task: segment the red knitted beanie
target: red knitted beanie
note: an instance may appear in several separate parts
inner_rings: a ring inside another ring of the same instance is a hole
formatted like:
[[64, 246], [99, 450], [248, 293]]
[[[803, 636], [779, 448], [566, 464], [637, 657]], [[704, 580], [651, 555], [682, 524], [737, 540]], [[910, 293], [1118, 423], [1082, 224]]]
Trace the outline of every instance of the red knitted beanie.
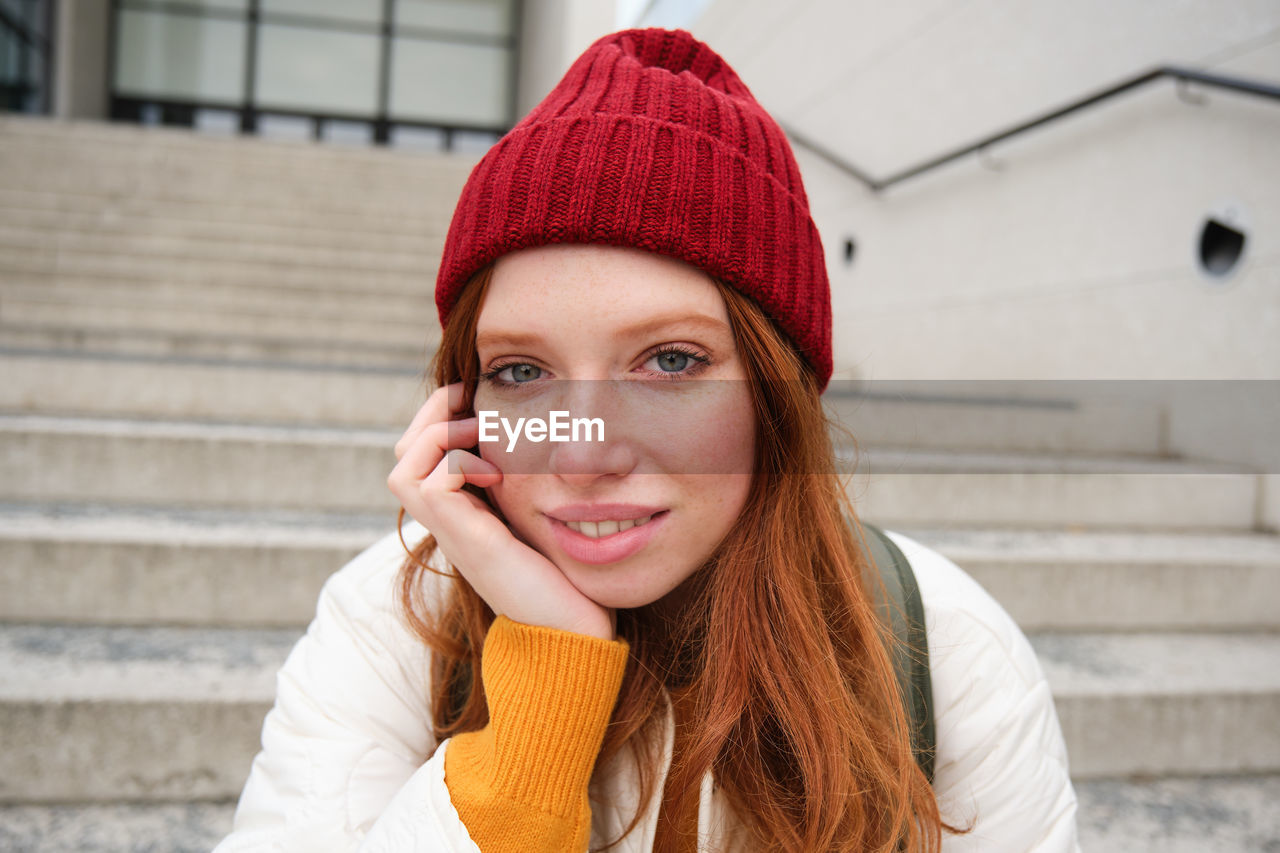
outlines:
[[509, 251], [552, 243], [596, 243], [635, 247], [678, 258], [721, 280], [753, 299], [783, 329], [825, 388], [832, 371], [830, 292], [819, 234], [811, 218], [798, 167], [783, 132], [720, 56], [687, 32], [647, 29], [618, 32], [599, 39], [576, 61], [556, 88], [478, 162], [461, 194], [445, 244], [435, 295], [441, 323], [445, 324], [463, 286], [476, 271]]

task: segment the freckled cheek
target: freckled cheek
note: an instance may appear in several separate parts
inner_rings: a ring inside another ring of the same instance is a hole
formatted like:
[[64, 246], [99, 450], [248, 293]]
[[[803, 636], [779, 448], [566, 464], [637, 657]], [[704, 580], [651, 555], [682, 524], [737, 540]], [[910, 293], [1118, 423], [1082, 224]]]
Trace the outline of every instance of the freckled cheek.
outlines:
[[489, 432], [490, 437], [497, 436], [496, 440], [479, 442], [478, 449], [480, 457], [493, 464], [506, 475], [529, 475], [548, 472], [550, 451], [555, 445], [546, 440], [538, 441], [530, 441], [522, 430], [514, 439], [500, 427]]
[[530, 475], [505, 475], [502, 482], [485, 490], [492, 504], [498, 508], [509, 524], [522, 534], [527, 534], [533, 527], [533, 522], [538, 514], [535, 509], [538, 490], [537, 482], [540, 478]]
[[754, 414], [748, 400], [745, 406], [740, 400], [710, 398], [697, 407], [691, 407], [682, 417], [674, 419], [659, 432], [666, 440], [645, 442], [664, 460], [663, 468], [672, 473], [731, 474], [750, 474], [753, 468], [755, 435]]

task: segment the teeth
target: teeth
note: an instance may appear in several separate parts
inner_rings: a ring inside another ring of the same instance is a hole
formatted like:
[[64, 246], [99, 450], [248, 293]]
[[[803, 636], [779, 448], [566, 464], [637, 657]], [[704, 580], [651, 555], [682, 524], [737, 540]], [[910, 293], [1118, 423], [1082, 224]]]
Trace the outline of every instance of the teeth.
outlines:
[[565, 522], [568, 527], [590, 538], [601, 538], [642, 525], [650, 521], [652, 516], [647, 516], [631, 520], [592, 522], [577, 522], [573, 521]]

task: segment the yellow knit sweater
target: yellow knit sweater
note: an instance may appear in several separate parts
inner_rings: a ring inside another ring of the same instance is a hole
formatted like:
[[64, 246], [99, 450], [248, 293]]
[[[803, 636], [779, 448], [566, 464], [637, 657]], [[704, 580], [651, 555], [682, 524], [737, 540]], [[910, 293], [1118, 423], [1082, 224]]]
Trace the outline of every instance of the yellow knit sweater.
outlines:
[[627, 643], [521, 624], [500, 615], [491, 626], [484, 643], [481, 668], [491, 720], [483, 730], [453, 736], [445, 754], [445, 780], [453, 802], [474, 843], [485, 853], [562, 853], [587, 850], [590, 839], [591, 813], [586, 790], [620, 689], [629, 649]]

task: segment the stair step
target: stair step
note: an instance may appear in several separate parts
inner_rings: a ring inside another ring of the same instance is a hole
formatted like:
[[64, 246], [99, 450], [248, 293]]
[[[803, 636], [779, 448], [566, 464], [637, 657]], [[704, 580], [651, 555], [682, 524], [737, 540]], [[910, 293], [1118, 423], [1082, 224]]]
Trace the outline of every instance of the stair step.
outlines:
[[[297, 637], [298, 631], [0, 625], [0, 663], [7, 674], [0, 691], [0, 796], [5, 802], [62, 802], [235, 797], [256, 748], [261, 721], [274, 696], [273, 675]], [[1280, 651], [1280, 638], [1270, 635], [1140, 635], [1121, 636], [1038, 635], [1031, 638], [1052, 685], [1075, 779], [1140, 775], [1198, 775], [1240, 771], [1280, 772], [1280, 734], [1273, 725], [1280, 708], [1280, 678], [1273, 664]], [[76, 772], [84, 767], [96, 767], [94, 775]]]
[[62, 352], [20, 352], [0, 350], [0, 372], [7, 380], [0, 388], [0, 411], [16, 413], [214, 420], [226, 422], [361, 426], [404, 429], [425, 398], [422, 367], [330, 367], [264, 362], [241, 362]]
[[228, 192], [173, 197], [142, 194], [139, 188], [91, 191], [82, 186], [61, 187], [26, 177], [6, 179], [0, 187], [0, 206], [20, 211], [35, 210], [69, 214], [80, 214], [129, 220], [140, 217], [209, 223], [223, 227], [255, 227], [349, 232], [357, 234], [370, 232], [418, 241], [425, 235], [443, 234], [447, 231], [450, 214], [461, 190], [461, 180], [455, 190], [440, 189], [438, 198], [432, 193], [432, 204], [416, 198], [412, 203], [391, 204], [385, 200], [375, 209], [339, 208], [307, 209], [305, 217], [299, 214], [298, 206], [249, 202]]
[[[76, 133], [25, 139], [0, 130], [8, 156], [0, 162], [0, 179], [14, 187], [30, 183], [78, 191], [127, 190], [170, 197], [210, 194], [272, 204], [325, 202], [350, 209], [375, 208], [374, 198], [414, 205], [440, 187], [460, 188], [477, 156], [365, 148], [357, 150], [305, 144], [280, 144], [251, 139], [220, 139], [192, 134], [181, 146], [163, 144], [161, 138], [135, 126], [111, 138], [93, 140]], [[344, 192], [351, 193], [346, 205], [338, 204]]]
[[1204, 853], [1208, 851], [1271, 851], [1280, 847], [1280, 775], [1173, 778], [1160, 780], [1099, 780], [1076, 783], [1079, 806], [1079, 837], [1081, 849], [1096, 853]]
[[233, 801], [197, 802], [182, 803], [71, 805], [22, 805], [0, 806], [0, 848], [11, 853], [47, 853], [51, 851], [77, 851], [81, 853], [137, 853], [141, 851], [164, 851], [168, 853], [208, 853], [230, 831], [235, 805]]
[[0, 505], [0, 621], [109, 625], [158, 625], [300, 627], [310, 622], [323, 581], [359, 552], [394, 529], [395, 514], [314, 513], [156, 510], [146, 512], [96, 506]]
[[1280, 630], [1280, 536], [1259, 534], [1207, 534], [1082, 530], [985, 529], [909, 529], [901, 532], [945, 554], [981, 583], [1026, 631], [1069, 631]]
[[[332, 572], [387, 531], [394, 517], [391, 512], [358, 515], [325, 513], [141, 510], [75, 505], [39, 506], [0, 505], [0, 620], [112, 624], [300, 625], [310, 619], [321, 582]], [[1280, 538], [1263, 535], [1212, 535], [1079, 531], [908, 529], [905, 534], [944, 553], [978, 580], [1026, 631], [1230, 631], [1275, 630], [1280, 624], [1273, 602], [1280, 600]]]
[[823, 395], [824, 406], [863, 445], [962, 451], [1020, 451], [1045, 453], [1156, 454], [1163, 450], [1162, 412], [1158, 406], [1102, 395], [1104, 383], [959, 381], [875, 382], [870, 383], [834, 380]]
[[123, 328], [89, 329], [69, 326], [61, 322], [43, 326], [11, 325], [0, 322], [0, 349], [17, 357], [68, 357], [200, 361], [223, 363], [249, 362], [342, 369], [384, 367], [404, 371], [421, 369], [437, 345], [431, 329], [423, 330], [422, 341], [400, 345], [383, 341], [345, 342], [308, 338], [285, 338], [239, 334], [215, 334], [129, 327]]
[[49, 193], [24, 192], [0, 188], [0, 225], [61, 233], [75, 232], [111, 235], [140, 234], [193, 241], [198, 240], [219, 243], [239, 243], [256, 242], [280, 246], [340, 248], [397, 254], [413, 254], [422, 252], [425, 238], [435, 233], [434, 241], [446, 232], [447, 220], [437, 228], [419, 233], [390, 233], [380, 230], [318, 227], [305, 219], [284, 225], [175, 216], [156, 216], [129, 210], [125, 200], [104, 200], [96, 206], [84, 205], [78, 207], [59, 204], [59, 197]]
[[1210, 634], [1141, 633], [1120, 635], [1038, 634], [1030, 638], [1053, 691], [1075, 779], [1126, 776], [1201, 775], [1242, 772], [1276, 773], [1280, 766], [1280, 674], [1280, 634]]
[[[1005, 527], [1057, 528], [1077, 525], [1102, 528], [1200, 530], [1253, 530], [1257, 525], [1263, 485], [1260, 476], [1238, 466], [1221, 463], [1115, 455], [949, 452], [873, 447], [860, 450], [847, 488], [861, 515], [890, 526]], [[855, 458], [837, 449], [845, 470], [849, 470]]]
[[383, 188], [381, 192], [358, 174], [347, 175], [343, 180], [319, 181], [313, 176], [303, 176], [291, 182], [278, 180], [275, 174], [200, 171], [174, 172], [143, 163], [121, 167], [105, 167], [92, 163], [78, 165], [66, 158], [20, 158], [0, 160], [0, 182], [11, 189], [98, 196], [134, 195], [163, 204], [201, 202], [236, 206], [245, 210], [257, 208], [267, 221], [282, 222], [304, 216], [321, 221], [351, 221], [366, 214], [389, 219], [400, 211], [413, 218], [416, 226], [428, 231], [439, 229], [440, 216], [423, 213], [429, 206], [448, 211], [450, 202], [455, 203], [463, 182], [417, 187], [402, 179], [398, 186]]
[[312, 282], [289, 280], [246, 280], [235, 277], [213, 276], [203, 280], [162, 277], [126, 278], [118, 275], [80, 274], [64, 271], [15, 272], [7, 276], [4, 291], [8, 298], [23, 296], [30, 300], [132, 305], [155, 303], [178, 309], [255, 310], [261, 313], [288, 313], [300, 316], [329, 316], [345, 312], [367, 319], [392, 320], [407, 313], [435, 318], [435, 306], [428, 287], [420, 287], [416, 292], [393, 288], [382, 290], [367, 284], [345, 284], [321, 287]]
[[393, 445], [403, 430], [348, 429], [221, 424], [190, 422], [0, 415], [0, 502], [72, 502], [245, 509], [275, 508], [365, 512], [394, 511], [397, 503], [384, 482], [394, 463]]
[[112, 252], [37, 252], [18, 246], [0, 250], [0, 279], [11, 281], [64, 276], [81, 279], [133, 281], [137, 279], [217, 287], [227, 283], [242, 287], [251, 287], [259, 283], [272, 287], [312, 287], [320, 291], [366, 290], [372, 294], [395, 293], [428, 297], [439, 259], [434, 256], [419, 267], [406, 270], [363, 268], [348, 263], [318, 265], [297, 261], [246, 261], [230, 257], [209, 258], [195, 264], [188, 262], [184, 253], [176, 253], [170, 256], [129, 255]]
[[420, 243], [411, 250], [372, 250], [366, 247], [361, 248], [289, 244], [243, 240], [236, 237], [220, 240], [210, 233], [193, 237], [151, 233], [140, 229], [86, 230], [32, 228], [28, 226], [0, 224], [0, 253], [42, 255], [118, 253], [130, 257], [182, 258], [186, 263], [219, 262], [226, 259], [250, 263], [345, 267], [414, 275], [430, 267], [443, 248], [444, 234], [423, 234]]
[[122, 281], [118, 279], [91, 279], [46, 275], [10, 279], [4, 286], [5, 302], [55, 306], [72, 315], [79, 307], [148, 313], [153, 316], [203, 314], [229, 318], [248, 317], [259, 323], [265, 320], [281, 326], [286, 319], [300, 325], [311, 321], [330, 322], [346, 320], [363, 324], [384, 324], [391, 329], [412, 323], [416, 330], [433, 329], [438, 323], [434, 304], [426, 294], [386, 293], [314, 290], [310, 293], [294, 287], [278, 288], [245, 287], [229, 282], [213, 287], [197, 288], [185, 283], [157, 280]]
[[478, 154], [431, 152], [368, 146], [339, 146], [252, 136], [216, 136], [183, 129], [132, 124], [53, 120], [38, 117], [7, 115], [0, 126], [0, 137], [8, 150], [23, 154], [50, 153], [75, 156], [78, 160], [118, 166], [143, 163], [150, 168], [179, 168], [214, 170], [238, 169], [287, 181], [297, 177], [333, 176], [342, 179], [354, 175], [370, 181], [383, 180], [393, 187], [407, 175], [422, 182], [461, 172], [465, 174], [478, 158]]
[[216, 334], [315, 341], [320, 340], [344, 344], [374, 342], [410, 346], [433, 335], [436, 322], [434, 313], [424, 304], [416, 316], [403, 316], [397, 319], [375, 319], [344, 317], [332, 314], [317, 316], [305, 306], [295, 314], [226, 308], [216, 310], [180, 304], [169, 306], [142, 301], [132, 304], [122, 304], [111, 299], [90, 298], [72, 301], [55, 293], [27, 294], [6, 288], [6, 297], [0, 305], [0, 323], [12, 326], [63, 327], [69, 326], [91, 330], [111, 330], [153, 329], [159, 332]]
[[130, 628], [0, 625], [0, 668], [6, 675], [0, 686], [0, 802], [68, 802], [231, 798], [239, 791], [258, 745], [263, 717], [274, 699], [274, 676], [299, 634], [297, 630]]
[[376, 209], [374, 198], [410, 207], [454, 184], [459, 188], [468, 171], [460, 162], [421, 153], [394, 157], [369, 169], [350, 164], [328, 165], [309, 161], [304, 157], [273, 163], [252, 156], [252, 149], [232, 157], [199, 159], [189, 154], [144, 147], [125, 156], [108, 148], [87, 151], [83, 145], [38, 147], [14, 145], [11, 156], [0, 162], [0, 180], [19, 187], [34, 182], [55, 188], [91, 192], [128, 187], [159, 197], [179, 197], [202, 194], [279, 204], [282, 198], [305, 205], [316, 202], [341, 208], [337, 203], [345, 192], [364, 190], [362, 197], [353, 197], [347, 209]]
[[[394, 462], [391, 450], [402, 429], [320, 429], [95, 418], [72, 419], [30, 415], [1, 415], [0, 430], [0, 501], [76, 501], [158, 505], [272, 507], [372, 511], [395, 506], [384, 480]], [[892, 526], [979, 525], [1046, 527], [1081, 524], [1105, 528], [1126, 527], [1250, 530], [1254, 527], [1261, 486], [1256, 474], [1204, 472], [1224, 467], [1146, 460], [1057, 458], [933, 453], [916, 455], [908, 467], [918, 473], [891, 473], [873, 462], [870, 485], [864, 473], [854, 477], [849, 487], [862, 515]], [[960, 473], [976, 465], [1008, 473]]]
[[[1092, 853], [1203, 853], [1207, 851], [1270, 851], [1280, 840], [1280, 810], [1273, 806], [1280, 797], [1280, 775], [1175, 778], [1156, 781], [1112, 780], [1079, 781], [1075, 786], [1079, 802], [1078, 825], [1081, 848]], [[208, 802], [87, 805], [13, 805], [0, 807], [0, 847], [12, 853], [34, 853], [52, 850], [75, 850], [84, 853], [134, 853], [139, 850], [164, 850], [173, 853], [208, 853], [230, 830], [235, 806], [233, 801]]]

